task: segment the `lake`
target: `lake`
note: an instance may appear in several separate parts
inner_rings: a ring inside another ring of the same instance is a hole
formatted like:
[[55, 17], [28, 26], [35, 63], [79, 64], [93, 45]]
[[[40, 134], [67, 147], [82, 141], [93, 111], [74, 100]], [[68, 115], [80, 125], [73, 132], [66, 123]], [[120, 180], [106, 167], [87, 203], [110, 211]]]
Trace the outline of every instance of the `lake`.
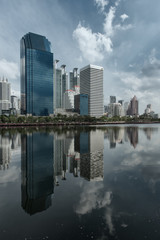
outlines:
[[38, 128], [0, 129], [0, 240], [45, 240], [49, 239], [60, 240], [84, 239], [106, 240], [115, 239], [140, 240], [145, 239], [156, 240], [160, 240], [160, 124], [146, 125], [120, 125], [79, 127], [57, 128]]

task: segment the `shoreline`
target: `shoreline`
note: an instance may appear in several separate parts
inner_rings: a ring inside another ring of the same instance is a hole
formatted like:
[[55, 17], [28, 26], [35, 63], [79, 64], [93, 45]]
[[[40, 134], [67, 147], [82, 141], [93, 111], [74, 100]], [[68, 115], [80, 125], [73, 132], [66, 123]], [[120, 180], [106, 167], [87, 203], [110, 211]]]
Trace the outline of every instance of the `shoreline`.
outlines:
[[0, 128], [24, 127], [32, 127], [51, 126], [82, 126], [86, 126], [103, 125], [107, 126], [108, 125], [124, 125], [145, 124], [156, 124], [160, 123], [160, 122], [156, 121], [150, 122], [132, 122], [119, 121], [115, 122], [83, 122], [64, 122], [46, 123], [0, 123]]

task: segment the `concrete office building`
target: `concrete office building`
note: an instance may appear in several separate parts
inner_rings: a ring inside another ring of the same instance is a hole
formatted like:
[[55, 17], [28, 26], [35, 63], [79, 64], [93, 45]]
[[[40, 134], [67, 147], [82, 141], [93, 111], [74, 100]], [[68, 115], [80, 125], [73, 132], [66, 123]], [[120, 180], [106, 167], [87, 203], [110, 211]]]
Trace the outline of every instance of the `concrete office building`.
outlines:
[[9, 81], [8, 83], [8, 79], [4, 79], [4, 76], [3, 79], [0, 79], [0, 114], [1, 114], [3, 110], [9, 110], [11, 106], [11, 87]]
[[88, 96], [88, 115], [90, 116], [99, 117], [103, 115], [103, 67], [93, 65], [89, 65], [81, 69], [80, 70], [80, 94], [87, 94]]
[[51, 44], [46, 37], [33, 33], [28, 33], [21, 39], [20, 46], [20, 55], [21, 89], [21, 113], [23, 114], [39, 116], [44, 116], [48, 115], [53, 114], [53, 54], [51, 51]]

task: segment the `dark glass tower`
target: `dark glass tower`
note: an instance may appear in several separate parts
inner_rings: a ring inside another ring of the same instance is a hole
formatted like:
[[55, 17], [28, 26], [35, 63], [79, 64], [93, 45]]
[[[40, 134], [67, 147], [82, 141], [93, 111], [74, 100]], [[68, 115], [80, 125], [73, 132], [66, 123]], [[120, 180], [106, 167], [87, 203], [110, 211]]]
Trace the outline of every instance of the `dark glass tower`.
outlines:
[[45, 116], [53, 113], [53, 53], [51, 53], [51, 45], [49, 41], [43, 36], [32, 33], [28, 33], [21, 39], [20, 46], [20, 54], [21, 76], [21, 114], [29, 114], [39, 116]]

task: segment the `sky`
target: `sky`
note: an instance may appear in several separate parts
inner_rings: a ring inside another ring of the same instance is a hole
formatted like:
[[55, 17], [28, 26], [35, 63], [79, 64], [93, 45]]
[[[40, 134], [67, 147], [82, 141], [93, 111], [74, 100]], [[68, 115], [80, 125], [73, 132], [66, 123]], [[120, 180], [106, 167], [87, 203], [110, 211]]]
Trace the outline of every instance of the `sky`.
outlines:
[[68, 72], [75, 67], [81, 68], [89, 64], [103, 66], [104, 70], [104, 104], [109, 104], [109, 96], [113, 95], [117, 97], [117, 101], [122, 99], [127, 103], [135, 94], [139, 101], [139, 110], [142, 115], [147, 104], [152, 104], [152, 108], [156, 113], [160, 113], [160, 96], [159, 92], [160, 84], [160, 16], [159, 12], [160, 6], [160, 0], [67, 0], [0, 0], [0, 77], [7, 77], [11, 84], [12, 94], [20, 95], [20, 40], [27, 32], [33, 32], [47, 37], [52, 45], [52, 50], [54, 54], [54, 59], [60, 60], [59, 65], [66, 64]]

